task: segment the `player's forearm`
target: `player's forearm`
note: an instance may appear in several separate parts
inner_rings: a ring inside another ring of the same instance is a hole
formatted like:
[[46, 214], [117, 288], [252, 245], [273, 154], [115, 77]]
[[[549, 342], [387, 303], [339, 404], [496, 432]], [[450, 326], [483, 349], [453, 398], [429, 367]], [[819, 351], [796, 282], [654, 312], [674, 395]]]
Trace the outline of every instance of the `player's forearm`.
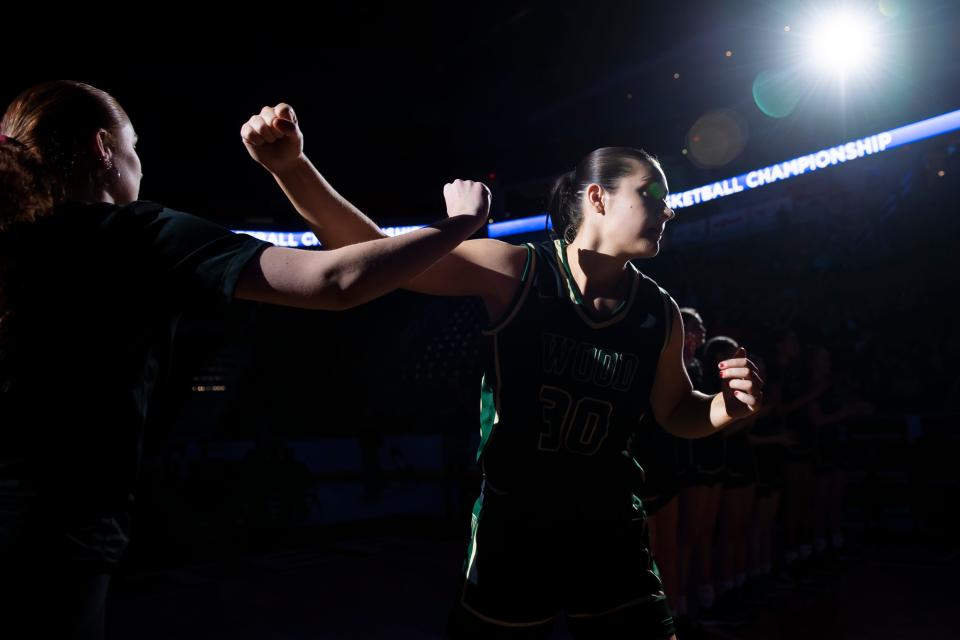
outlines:
[[706, 437], [725, 427], [734, 421], [727, 411], [722, 394], [708, 395], [695, 391], [691, 391], [676, 406], [664, 426], [670, 433], [679, 437], [692, 439]]
[[334, 248], [385, 236], [376, 224], [336, 191], [305, 155], [301, 155], [298, 161], [289, 169], [273, 175], [278, 184], [298, 212], [311, 226], [324, 246]]

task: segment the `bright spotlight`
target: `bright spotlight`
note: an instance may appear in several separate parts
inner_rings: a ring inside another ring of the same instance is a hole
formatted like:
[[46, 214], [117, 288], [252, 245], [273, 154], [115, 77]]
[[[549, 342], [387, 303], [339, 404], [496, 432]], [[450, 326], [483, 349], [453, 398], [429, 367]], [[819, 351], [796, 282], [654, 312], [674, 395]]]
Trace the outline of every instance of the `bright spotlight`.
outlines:
[[843, 11], [823, 17], [813, 33], [810, 53], [813, 61], [818, 67], [843, 74], [863, 68], [868, 63], [875, 52], [875, 36], [873, 25], [865, 18], [849, 11]]

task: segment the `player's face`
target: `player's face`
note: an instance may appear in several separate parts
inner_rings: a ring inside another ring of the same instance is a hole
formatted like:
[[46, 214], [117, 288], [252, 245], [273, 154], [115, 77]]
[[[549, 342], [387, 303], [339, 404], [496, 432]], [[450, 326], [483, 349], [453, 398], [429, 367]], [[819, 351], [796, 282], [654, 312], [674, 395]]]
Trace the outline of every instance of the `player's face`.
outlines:
[[654, 257], [658, 252], [665, 225], [675, 214], [666, 204], [668, 189], [667, 179], [659, 166], [646, 162], [638, 163], [633, 173], [621, 179], [615, 191], [607, 192], [604, 197], [604, 233], [611, 241], [610, 245], [618, 248], [618, 252], [633, 258]]

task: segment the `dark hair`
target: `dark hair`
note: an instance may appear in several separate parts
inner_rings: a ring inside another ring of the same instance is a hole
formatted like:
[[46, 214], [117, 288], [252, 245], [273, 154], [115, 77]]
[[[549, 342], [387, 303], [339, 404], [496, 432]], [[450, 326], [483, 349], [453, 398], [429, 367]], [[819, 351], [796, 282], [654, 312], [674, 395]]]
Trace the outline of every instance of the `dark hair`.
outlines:
[[582, 194], [589, 184], [598, 184], [608, 191], [615, 191], [621, 179], [635, 172], [637, 163], [648, 163], [659, 168], [659, 162], [645, 150], [628, 147], [603, 147], [595, 150], [582, 159], [574, 169], [562, 175], [556, 180], [552, 189], [547, 209], [555, 235], [571, 243], [581, 225], [583, 216], [578, 196]]
[[[80, 82], [61, 80], [36, 85], [24, 91], [10, 103], [0, 122], [0, 134], [10, 137], [31, 153], [35, 164], [34, 168], [42, 171], [44, 180], [55, 203], [65, 200], [75, 188], [86, 190], [104, 180], [103, 170], [90, 148], [91, 141], [98, 130], [106, 130], [109, 143], [116, 144], [116, 134], [130, 119], [115, 99], [104, 91]], [[5, 208], [0, 214], [5, 217], [12, 214]], [[8, 188], [5, 182], [0, 184], [0, 188]]]
[[686, 324], [688, 318], [695, 320], [701, 324], [703, 324], [703, 319], [700, 315], [700, 312], [692, 307], [680, 307], [680, 316], [683, 320], [684, 324]]
[[703, 347], [703, 353], [708, 362], [725, 360], [731, 358], [736, 352], [740, 345], [733, 338], [726, 336], [714, 336], [707, 341]]
[[46, 181], [42, 180], [39, 163], [35, 155], [13, 138], [4, 136], [0, 148], [0, 235], [19, 224], [31, 222], [48, 212], [52, 207], [52, 199]]

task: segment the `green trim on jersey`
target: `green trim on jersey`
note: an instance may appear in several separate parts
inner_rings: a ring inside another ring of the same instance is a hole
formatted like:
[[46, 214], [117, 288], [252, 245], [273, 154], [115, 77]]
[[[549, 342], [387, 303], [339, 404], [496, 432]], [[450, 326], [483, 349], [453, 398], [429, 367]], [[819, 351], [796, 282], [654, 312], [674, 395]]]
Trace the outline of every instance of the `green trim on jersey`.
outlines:
[[477, 454], [477, 459], [479, 460], [492, 433], [499, 420], [496, 404], [496, 397], [494, 388], [488, 382], [486, 374], [482, 376], [481, 389], [480, 418], [480, 434], [481, 438]]
[[477, 550], [477, 532], [483, 507], [483, 493], [481, 493], [475, 502], [472, 510], [470, 540], [468, 546], [467, 556], [464, 562], [464, 574], [467, 580], [476, 583], [476, 575], [473, 571]]
[[[554, 246], [560, 258], [560, 264], [565, 275], [568, 292], [572, 301], [580, 305], [584, 304], [581, 293], [570, 268], [566, 251], [567, 243], [561, 239], [555, 239]], [[618, 305], [617, 310], [623, 304], [623, 300]]]

